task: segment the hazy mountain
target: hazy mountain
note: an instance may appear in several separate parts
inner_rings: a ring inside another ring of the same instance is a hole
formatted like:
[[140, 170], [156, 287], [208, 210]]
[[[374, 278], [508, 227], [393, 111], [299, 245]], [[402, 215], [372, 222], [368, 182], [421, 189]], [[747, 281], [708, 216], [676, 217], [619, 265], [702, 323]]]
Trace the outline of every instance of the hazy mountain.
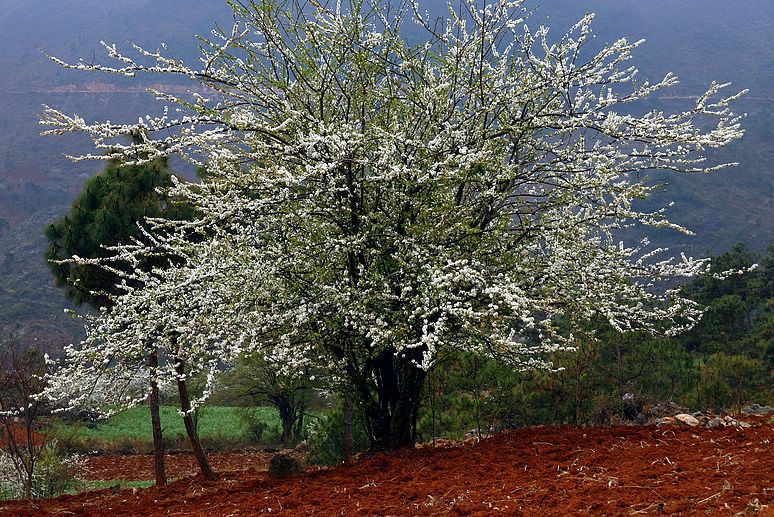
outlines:
[[[222, 0], [121, 0], [0, 0], [0, 220], [0, 328], [12, 326], [32, 336], [59, 341], [72, 334], [73, 321], [60, 314], [66, 305], [42, 261], [42, 227], [46, 221], [63, 214], [86, 178], [102, 167], [98, 163], [72, 164], [61, 155], [91, 150], [89, 142], [73, 136], [40, 138], [36, 115], [44, 103], [83, 115], [87, 120], [135, 121], [139, 114], [160, 109], [147, 94], [139, 92], [135, 80], [68, 71], [47, 60], [42, 50], [66, 60], [105, 60], [100, 40], [126, 47], [129, 40], [154, 50], [164, 42], [173, 56], [194, 61], [198, 44], [192, 35], [208, 33], [216, 21], [228, 26], [231, 12]], [[637, 52], [633, 63], [641, 69], [643, 78], [658, 79], [671, 70], [681, 78], [681, 84], [654, 101], [653, 107], [671, 111], [689, 106], [690, 97], [702, 93], [711, 80], [733, 83], [733, 88], [751, 90], [737, 108], [749, 114], [745, 124], [748, 132], [743, 141], [711, 157], [716, 160], [741, 162], [739, 167], [715, 175], [680, 177], [662, 174], [653, 180], [671, 184], [654, 202], [663, 204], [674, 199], [673, 219], [697, 231], [697, 238], [665, 233], [655, 236], [661, 242], [695, 254], [718, 253], [737, 241], [745, 241], [758, 250], [774, 240], [774, 216], [771, 199], [774, 189], [774, 64], [774, 4], [769, 0], [730, 2], [723, 0], [544, 0], [527, 4], [538, 7], [529, 20], [530, 26], [546, 22], [558, 36], [587, 11], [595, 12], [596, 49], [622, 36], [648, 40]], [[421, 4], [431, 12], [442, 13], [445, 1], [431, 0]]]

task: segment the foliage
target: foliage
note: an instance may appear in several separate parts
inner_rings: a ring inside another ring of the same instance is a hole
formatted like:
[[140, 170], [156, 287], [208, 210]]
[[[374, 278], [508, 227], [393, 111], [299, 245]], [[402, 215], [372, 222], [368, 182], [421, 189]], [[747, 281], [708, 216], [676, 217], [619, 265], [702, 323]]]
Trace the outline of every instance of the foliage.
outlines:
[[[417, 432], [424, 442], [435, 437], [459, 438], [476, 427], [476, 415], [492, 415], [480, 419], [499, 427], [570, 423], [583, 424], [646, 423], [664, 412], [677, 411], [680, 406], [703, 410], [737, 411], [747, 403], [770, 404], [774, 401], [774, 380], [771, 375], [774, 355], [772, 268], [774, 264], [774, 246], [764, 255], [751, 253], [742, 246], [736, 246], [727, 253], [712, 259], [711, 272], [683, 285], [680, 289], [708, 308], [703, 318], [693, 330], [675, 337], [659, 337], [644, 333], [619, 333], [601, 320], [587, 322], [577, 337], [580, 345], [572, 353], [558, 353], [552, 358], [559, 372], [507, 372], [500, 363], [483, 364], [468, 356], [452, 356], [441, 362], [429, 374]], [[731, 297], [743, 310], [721, 311]], [[712, 272], [737, 270], [737, 275], [719, 278]]]
[[[617, 331], [642, 331], [671, 335], [691, 327], [701, 312], [697, 304], [662, 283], [703, 271], [705, 260], [659, 258], [644, 242], [629, 248], [612, 235], [624, 225], [681, 229], [668, 221], [662, 211], [641, 212], [631, 204], [655, 189], [632, 173], [654, 169], [705, 173], [725, 166], [704, 163], [704, 151], [736, 141], [743, 133], [729, 105], [738, 95], [718, 99], [722, 86], [713, 83], [690, 110], [668, 116], [659, 110], [631, 116], [637, 102], [677, 82], [671, 74], [656, 83], [638, 82], [627, 62], [639, 44], [620, 39], [594, 54], [586, 54], [593, 15], [587, 15], [565, 36], [553, 43], [546, 28], [528, 29], [521, 0], [503, 0], [483, 5], [465, 0], [440, 23], [425, 17], [416, 1], [406, 9], [356, 1], [308, 8], [301, 2], [230, 2], [236, 17], [231, 31], [217, 30], [212, 41], [202, 40], [202, 69], [141, 49], [136, 60], [106, 45], [119, 68], [81, 62], [65, 67], [130, 75], [148, 72], [195, 78], [209, 93], [186, 98], [156, 92], [183, 113], [143, 118], [135, 125], [87, 122], [49, 107], [43, 116], [51, 134], [85, 132], [112, 158], [140, 156], [149, 161], [178, 152], [207, 168], [202, 184], [175, 182], [169, 194], [196, 207], [195, 221], [150, 220], [150, 228], [164, 231], [141, 243], [116, 248], [114, 258], [132, 266], [110, 312], [95, 317], [81, 349], [68, 348], [69, 367], [56, 378], [48, 394], [74, 393], [74, 403], [83, 403], [82, 385], [105, 377], [104, 398], [129, 406], [137, 400], [123, 390], [136, 371], [136, 349], [149, 333], [159, 333], [159, 346], [211, 382], [223, 365], [248, 350], [298, 372], [314, 365], [336, 384], [351, 386], [360, 403], [372, 448], [413, 444], [421, 387], [440, 352], [461, 350], [505, 361], [520, 369], [551, 368], [550, 356], [577, 343], [556, 324], [601, 319]], [[112, 139], [139, 131], [165, 136], [128, 145], [117, 145]], [[161, 252], [174, 267], [149, 272], [138, 266]], [[412, 24], [426, 36], [419, 44], [409, 44], [400, 31]], [[159, 372], [160, 379], [180, 374], [170, 367]]]
[[446, 357], [428, 374], [423, 397], [424, 404], [417, 425], [417, 435], [422, 442], [430, 442], [440, 437], [457, 439], [471, 433], [479, 438], [508, 427], [524, 424], [520, 412], [526, 407], [517, 392], [524, 374], [506, 363], [469, 353], [458, 353]]
[[45, 446], [35, 473], [34, 490], [36, 497], [45, 498], [52, 498], [64, 494], [73, 492], [81, 486], [81, 481], [77, 476], [80, 460], [78, 456], [63, 454], [56, 441], [50, 441]]
[[[319, 465], [334, 465], [339, 464], [347, 459], [347, 448], [343, 406], [339, 405], [334, 410], [316, 415], [312, 418], [307, 427], [307, 437], [309, 449], [309, 462]], [[360, 411], [354, 410], [352, 422], [353, 454], [366, 450], [370, 446], [364, 414]]]
[[4, 338], [0, 343], [0, 448], [12, 462], [14, 473], [22, 485], [23, 496], [28, 499], [35, 496], [35, 478], [46, 454], [46, 436], [39, 433], [42, 418], [47, 411], [46, 402], [37, 396], [45, 389], [45, 376], [47, 372], [44, 357], [35, 349], [24, 349], [15, 340]]
[[[73, 203], [68, 215], [46, 227], [45, 234], [49, 242], [46, 258], [58, 286], [63, 287], [68, 296], [77, 304], [86, 303], [96, 308], [111, 306], [110, 295], [115, 292], [121, 280], [116, 273], [90, 264], [79, 264], [70, 260], [74, 257], [92, 258], [110, 256], [109, 247], [129, 243], [142, 235], [139, 223], [143, 223], [146, 217], [190, 218], [190, 209], [174, 203], [158, 190], [170, 186], [172, 174], [167, 167], [167, 158], [158, 158], [153, 161], [138, 165], [127, 165], [116, 159], [110, 161], [105, 170], [89, 179], [82, 191]], [[150, 267], [154, 264], [150, 260], [146, 267]]]
[[[233, 367], [221, 377], [219, 388], [220, 398], [226, 397], [231, 402], [249, 406], [270, 405], [277, 410], [281, 423], [280, 441], [284, 444], [288, 445], [300, 442], [304, 424], [304, 419], [310, 406], [315, 402], [316, 396], [313, 389], [315, 385], [314, 378], [308, 371], [290, 372], [278, 364], [274, 364], [263, 357], [254, 355], [239, 357]], [[258, 420], [253, 426], [260, 440], [262, 420]], [[245, 415], [248, 421], [250, 421], [249, 415]]]
[[22, 497], [24, 493], [24, 484], [19, 477], [12, 459], [5, 451], [0, 451], [0, 501], [15, 499]]
[[760, 359], [753, 359], [740, 355], [727, 355], [720, 352], [711, 355], [700, 367], [700, 375], [697, 388], [692, 398], [694, 407], [713, 408], [739, 408], [744, 404], [755, 400], [771, 390], [771, 381]]
[[[30, 497], [41, 498], [52, 498], [66, 493], [70, 493], [81, 487], [82, 481], [76, 476], [80, 460], [78, 456], [63, 454], [60, 450], [56, 441], [48, 441], [41, 449], [41, 453], [34, 472], [32, 480]], [[25, 497], [25, 481], [18, 473], [10, 456], [4, 451], [0, 451], [0, 501]]]
[[263, 417], [265, 413], [258, 410], [261, 408], [249, 407], [241, 407], [238, 412], [239, 418], [246, 431], [247, 436], [256, 443], [269, 443], [281, 440], [275, 426], [271, 425], [270, 421]]

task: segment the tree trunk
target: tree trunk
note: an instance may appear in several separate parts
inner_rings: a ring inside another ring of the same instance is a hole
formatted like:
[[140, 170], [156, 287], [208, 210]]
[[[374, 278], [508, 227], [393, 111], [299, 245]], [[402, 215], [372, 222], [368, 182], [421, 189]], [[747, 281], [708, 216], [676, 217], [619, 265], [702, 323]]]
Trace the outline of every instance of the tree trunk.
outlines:
[[293, 432], [294, 420], [295, 422], [293, 407], [288, 403], [277, 404], [277, 406], [280, 416], [282, 428], [282, 432], [280, 440], [284, 445], [290, 444], [293, 438]]
[[185, 368], [182, 359], [177, 358], [177, 363], [175, 367], [177, 375], [177, 383], [180, 400], [181, 409], [183, 413], [183, 419], [186, 431], [202, 475], [206, 480], [216, 480], [217, 476], [209, 464], [204, 450], [201, 444], [192, 418], [191, 411], [190, 399], [185, 378]]
[[415, 365], [415, 361], [421, 360], [423, 351], [419, 349], [411, 349], [396, 355], [394, 349], [387, 349], [373, 360], [373, 370], [377, 383], [375, 392], [368, 384], [366, 375], [353, 380], [363, 401], [364, 411], [367, 420], [372, 450], [393, 449], [413, 446], [416, 438], [416, 422], [421, 396], [421, 392], [426, 372]]
[[164, 486], [167, 482], [165, 471], [165, 463], [163, 439], [160, 415], [160, 402], [159, 389], [156, 377], [158, 369], [158, 349], [154, 346], [149, 354], [150, 380], [151, 393], [149, 402], [151, 418], [153, 439], [154, 453], [155, 482], [157, 486]]
[[344, 431], [344, 441], [346, 458], [351, 458], [354, 454], [354, 440], [352, 424], [353, 424], [353, 405], [351, 396], [347, 394], [344, 399], [343, 423]]
[[[25, 444], [27, 452], [26, 475], [26, 479], [24, 485], [25, 498], [30, 500], [33, 496], [33, 484], [36, 459], [37, 459], [35, 440], [33, 427], [34, 421], [29, 411], [30, 410], [25, 410], [26, 430], [26, 444]], [[38, 445], [42, 448], [43, 444]]]
[[293, 438], [294, 442], [298, 442], [301, 440], [305, 415], [305, 405], [296, 410], [296, 414], [293, 433]]

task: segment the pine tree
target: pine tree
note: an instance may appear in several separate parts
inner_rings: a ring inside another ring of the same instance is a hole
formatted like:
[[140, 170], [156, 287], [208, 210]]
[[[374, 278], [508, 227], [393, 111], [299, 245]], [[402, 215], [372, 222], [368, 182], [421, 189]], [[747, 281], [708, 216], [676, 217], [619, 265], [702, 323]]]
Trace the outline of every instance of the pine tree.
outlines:
[[[64, 289], [67, 295], [78, 305], [85, 304], [98, 308], [112, 306], [110, 295], [115, 293], [119, 280], [116, 274], [98, 266], [80, 264], [67, 261], [74, 257], [93, 258], [110, 256], [107, 247], [131, 243], [131, 239], [141, 237], [140, 225], [146, 217], [167, 217], [175, 219], [190, 217], [190, 207], [170, 202], [158, 189], [171, 186], [172, 178], [166, 158], [157, 158], [151, 162], [139, 165], [126, 165], [117, 160], [111, 160], [103, 171], [90, 179], [79, 196], [73, 203], [69, 213], [59, 220], [47, 226], [45, 234], [49, 242], [45, 257], [56, 279], [56, 284]], [[126, 265], [114, 264], [119, 269], [125, 269]]]

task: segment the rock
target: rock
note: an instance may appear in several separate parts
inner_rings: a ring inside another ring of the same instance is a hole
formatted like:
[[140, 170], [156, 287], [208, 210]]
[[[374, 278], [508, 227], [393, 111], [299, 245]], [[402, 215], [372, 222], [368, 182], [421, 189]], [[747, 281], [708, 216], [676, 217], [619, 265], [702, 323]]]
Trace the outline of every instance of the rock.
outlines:
[[721, 418], [717, 417], [714, 418], [706, 422], [705, 427], [710, 428], [725, 427], [725, 424]]
[[656, 420], [656, 426], [671, 425], [677, 422], [675, 419], [671, 417], [663, 417], [665, 418], [660, 418]]
[[774, 407], [770, 406], [762, 406], [756, 403], [747, 406], [742, 408], [741, 412], [745, 414], [756, 415], [764, 415], [774, 413]]
[[304, 473], [305, 471], [300, 461], [291, 455], [283, 453], [280, 453], [273, 456], [270, 461], [268, 475], [273, 478], [283, 478]]
[[699, 420], [693, 416], [685, 413], [677, 414], [674, 418], [684, 424], [693, 427], [699, 425]]

